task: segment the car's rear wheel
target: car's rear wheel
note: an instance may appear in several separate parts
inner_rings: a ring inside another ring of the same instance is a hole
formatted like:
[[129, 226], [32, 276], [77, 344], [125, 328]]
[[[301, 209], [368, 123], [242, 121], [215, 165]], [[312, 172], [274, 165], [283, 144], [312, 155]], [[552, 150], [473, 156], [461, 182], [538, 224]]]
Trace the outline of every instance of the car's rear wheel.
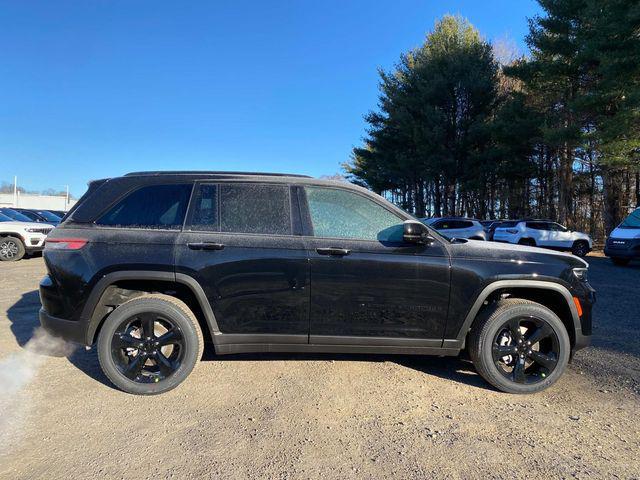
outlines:
[[98, 355], [100, 364], [106, 376], [119, 388], [129, 393], [146, 395], [163, 393], [174, 388], [187, 378], [197, 362], [201, 358], [204, 344], [201, 330], [193, 313], [184, 302], [171, 296], [156, 294], [150, 294], [135, 298], [124, 303], [108, 316], [101, 328], [98, 340]]
[[484, 379], [497, 388], [505, 392], [518, 394], [533, 393], [543, 390], [555, 383], [565, 370], [570, 354], [570, 340], [565, 327], [556, 314], [542, 305], [531, 301], [520, 299], [506, 299], [497, 303], [478, 320], [471, 332], [469, 342], [469, 354], [477, 370]]
[[0, 237], [0, 261], [16, 261], [22, 259], [25, 255], [26, 250], [24, 244], [21, 239], [16, 237], [10, 236]]
[[574, 243], [572, 247], [572, 254], [577, 256], [582, 257], [586, 256], [589, 252], [589, 245], [587, 241], [581, 240], [574, 242]]
[[629, 264], [630, 260], [630, 259], [627, 258], [613, 257], [611, 259], [615, 265], [620, 266], [625, 266]]

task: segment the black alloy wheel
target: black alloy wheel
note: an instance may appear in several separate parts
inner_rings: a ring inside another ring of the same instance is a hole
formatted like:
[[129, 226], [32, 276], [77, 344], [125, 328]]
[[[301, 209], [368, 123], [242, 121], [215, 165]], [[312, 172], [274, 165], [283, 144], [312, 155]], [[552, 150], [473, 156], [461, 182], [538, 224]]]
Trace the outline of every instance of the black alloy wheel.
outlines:
[[479, 316], [472, 328], [468, 340], [468, 348], [469, 354], [478, 372], [484, 379], [495, 387], [505, 392], [518, 394], [533, 393], [543, 390], [557, 381], [565, 370], [571, 353], [571, 344], [567, 330], [561, 319], [547, 307], [527, 299], [515, 298], [507, 298], [490, 305]]
[[579, 241], [574, 244], [574, 245], [572, 249], [572, 254], [577, 256], [582, 257], [586, 256], [589, 252], [589, 246], [587, 242], [585, 241]]
[[181, 300], [171, 296], [162, 294], [144, 294], [122, 304], [109, 314], [101, 326], [97, 344], [99, 362], [104, 373], [115, 386], [128, 393], [147, 395], [163, 393], [176, 387], [187, 378], [202, 355], [204, 343], [201, 329], [195, 316], [189, 307]]
[[177, 371], [184, 357], [185, 341], [181, 330], [170, 319], [153, 312], [146, 312], [125, 319], [116, 330], [112, 338], [112, 345], [111, 350], [113, 361], [122, 374], [131, 380], [138, 383], [157, 383], [170, 377]]
[[503, 324], [494, 337], [492, 351], [494, 363], [501, 374], [511, 381], [522, 384], [530, 384], [542, 381], [553, 372], [558, 363], [559, 355], [559, 340], [552, 327], [544, 320], [530, 316], [511, 318]]

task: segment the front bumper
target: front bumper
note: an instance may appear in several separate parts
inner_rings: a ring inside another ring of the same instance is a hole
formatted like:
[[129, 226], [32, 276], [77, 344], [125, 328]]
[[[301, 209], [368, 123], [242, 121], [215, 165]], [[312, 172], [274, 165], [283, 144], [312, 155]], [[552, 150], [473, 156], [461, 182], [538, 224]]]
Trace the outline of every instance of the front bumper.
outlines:
[[627, 259], [640, 258], [640, 238], [626, 239], [608, 238], [604, 250], [606, 256], [614, 258], [623, 258]]
[[34, 234], [27, 234], [25, 241], [25, 249], [30, 252], [37, 251], [42, 251], [45, 245], [46, 235]]
[[73, 321], [55, 317], [49, 314], [42, 307], [39, 312], [39, 317], [41, 325], [46, 331], [52, 335], [74, 343], [85, 345], [86, 331], [86, 323], [84, 322]]

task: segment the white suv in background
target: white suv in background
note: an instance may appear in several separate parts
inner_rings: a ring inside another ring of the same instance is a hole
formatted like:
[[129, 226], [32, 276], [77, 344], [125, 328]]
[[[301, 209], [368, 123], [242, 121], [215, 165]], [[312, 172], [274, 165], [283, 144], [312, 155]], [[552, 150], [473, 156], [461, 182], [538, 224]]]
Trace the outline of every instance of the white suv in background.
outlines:
[[43, 249], [45, 241], [47, 235], [55, 226], [42, 223], [15, 221], [4, 214], [0, 213], [0, 261], [14, 261], [22, 259], [26, 255]]
[[449, 239], [454, 238], [461, 238], [477, 240], [486, 240], [487, 236], [482, 224], [477, 220], [465, 218], [459, 218], [455, 217], [447, 218], [437, 218], [420, 219], [421, 222], [430, 226]]
[[587, 255], [591, 251], [593, 244], [592, 240], [586, 233], [571, 231], [559, 224], [548, 220], [521, 220], [517, 221], [507, 221], [502, 223], [495, 231], [493, 238], [494, 241], [533, 246], [545, 247], [560, 250], [570, 251], [575, 255], [582, 257]]

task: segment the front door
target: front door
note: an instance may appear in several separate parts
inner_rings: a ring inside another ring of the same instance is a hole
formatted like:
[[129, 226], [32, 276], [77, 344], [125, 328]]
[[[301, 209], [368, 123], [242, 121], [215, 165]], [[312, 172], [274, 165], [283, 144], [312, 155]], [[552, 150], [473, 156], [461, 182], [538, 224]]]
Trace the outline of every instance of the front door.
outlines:
[[446, 248], [438, 241], [429, 246], [404, 243], [402, 239], [404, 217], [392, 207], [367, 194], [339, 188], [309, 186], [300, 189], [300, 199], [305, 235], [311, 266], [310, 326], [310, 343], [368, 343], [372, 337], [385, 337], [382, 343], [393, 343], [397, 340], [422, 339], [431, 346], [440, 346], [443, 337], [449, 301], [450, 264]]
[[[196, 279], [202, 287], [211, 305], [220, 333], [238, 343], [263, 343], [283, 341], [298, 343], [308, 343], [309, 265], [304, 243], [291, 212], [298, 212], [297, 203], [292, 203], [291, 188], [284, 184], [221, 183], [197, 185], [192, 199], [186, 227], [177, 242], [175, 265], [177, 273], [186, 274]], [[290, 338], [274, 338], [273, 335], [289, 335]]]

